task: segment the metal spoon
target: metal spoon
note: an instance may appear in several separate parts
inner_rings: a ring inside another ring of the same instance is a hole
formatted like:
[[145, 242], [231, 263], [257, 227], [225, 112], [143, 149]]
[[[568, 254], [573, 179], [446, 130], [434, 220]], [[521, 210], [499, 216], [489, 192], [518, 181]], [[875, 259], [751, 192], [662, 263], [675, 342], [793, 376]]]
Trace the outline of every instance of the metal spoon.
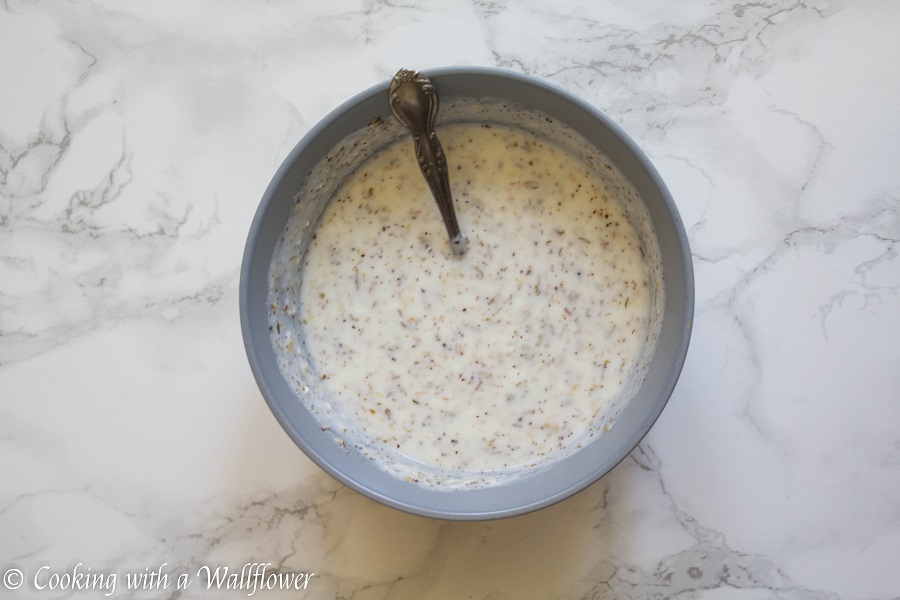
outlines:
[[447, 163], [443, 150], [435, 132], [434, 124], [439, 104], [438, 96], [433, 84], [427, 77], [413, 70], [402, 69], [394, 76], [389, 89], [389, 102], [393, 115], [412, 133], [417, 161], [439, 208], [450, 239], [450, 246], [454, 254], [461, 255], [466, 252], [468, 241], [466, 236], [461, 233], [455, 213], [451, 193]]

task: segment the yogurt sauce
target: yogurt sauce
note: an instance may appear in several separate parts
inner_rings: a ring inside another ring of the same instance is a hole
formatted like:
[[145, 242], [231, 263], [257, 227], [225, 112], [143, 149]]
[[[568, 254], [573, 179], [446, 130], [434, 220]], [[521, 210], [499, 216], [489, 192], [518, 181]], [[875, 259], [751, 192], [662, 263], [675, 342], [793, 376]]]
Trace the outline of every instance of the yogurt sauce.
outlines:
[[375, 443], [365, 454], [397, 453], [426, 468], [460, 472], [480, 472], [534, 465], [572, 450], [596, 432], [609, 428], [633, 376], [648, 334], [650, 303], [647, 273], [638, 236], [610, 189], [583, 163], [551, 143], [510, 127], [461, 124], [444, 126], [439, 133], [450, 165], [451, 185], [461, 227], [470, 238], [468, 253], [454, 258], [436, 206], [418, 168], [408, 138], [379, 152], [341, 187], [318, 223], [305, 256], [299, 306], [295, 310], [313, 378], [351, 429], [364, 431]]

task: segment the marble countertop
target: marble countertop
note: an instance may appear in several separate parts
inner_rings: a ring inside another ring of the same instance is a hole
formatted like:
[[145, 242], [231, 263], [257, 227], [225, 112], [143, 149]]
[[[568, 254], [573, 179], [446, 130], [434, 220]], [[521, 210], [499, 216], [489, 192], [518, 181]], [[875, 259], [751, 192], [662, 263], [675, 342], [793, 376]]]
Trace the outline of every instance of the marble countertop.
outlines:
[[[644, 598], [762, 599], [884, 599], [900, 597], [900, 183], [900, 4], [891, 0], [798, 2], [422, 2], [146, 2], [6, 0], [0, 4], [0, 568], [0, 597], [206, 598], [229, 597], [552, 599]], [[445, 522], [412, 516], [381, 506], [333, 482], [295, 447], [271, 415], [253, 379], [243, 348], [237, 310], [239, 267], [249, 224], [272, 174], [305, 132], [343, 100], [407, 67], [421, 69], [455, 65], [498, 66], [545, 79], [588, 100], [622, 126], [646, 152], [669, 185], [690, 236], [698, 298], [692, 342], [682, 376], [663, 415], [641, 445], [607, 477], [569, 500], [530, 515], [482, 523]], [[200, 572], [310, 572], [304, 590], [206, 590]]]

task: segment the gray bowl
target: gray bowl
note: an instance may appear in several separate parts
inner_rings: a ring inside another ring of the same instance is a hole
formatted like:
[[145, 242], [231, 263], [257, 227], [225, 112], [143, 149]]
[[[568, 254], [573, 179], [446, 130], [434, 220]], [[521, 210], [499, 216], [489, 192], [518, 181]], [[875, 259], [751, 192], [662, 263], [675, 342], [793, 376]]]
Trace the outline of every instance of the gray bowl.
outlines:
[[[449, 68], [425, 71], [438, 89], [443, 107], [457, 99], [496, 98], [539, 112], [577, 132], [608, 158], [631, 183], [643, 200], [658, 244], [665, 294], [655, 351], [648, 360], [647, 374], [635, 395], [618, 416], [616, 426], [577, 451], [529, 477], [478, 489], [434, 489], [397, 478], [357, 453], [350, 444], [341, 446], [322, 427], [282, 374], [269, 332], [269, 273], [277, 245], [292, 214], [300, 190], [311, 183], [307, 180], [326, 155], [335, 151], [349, 135], [358, 135], [374, 120], [392, 120], [387, 100], [388, 81], [353, 97], [322, 120], [296, 146], [278, 170], [263, 197], [250, 229], [242, 265], [240, 288], [240, 313], [244, 342], [251, 367], [266, 402], [286, 432], [305, 453], [324, 470], [349, 487], [384, 504], [418, 515], [459, 520], [476, 520], [513, 516], [542, 508], [569, 497], [608, 473], [637, 446], [663, 410], [680, 374], [688, 346], [692, 324], [694, 296], [693, 272], [687, 239], [674, 202], [652, 164], [623, 131], [593, 107], [558, 88], [538, 80], [502, 70], [482, 68]], [[322, 180], [333, 185], [353, 167], [353, 155], [342, 170]], [[312, 228], [323, 207], [309, 210]]]

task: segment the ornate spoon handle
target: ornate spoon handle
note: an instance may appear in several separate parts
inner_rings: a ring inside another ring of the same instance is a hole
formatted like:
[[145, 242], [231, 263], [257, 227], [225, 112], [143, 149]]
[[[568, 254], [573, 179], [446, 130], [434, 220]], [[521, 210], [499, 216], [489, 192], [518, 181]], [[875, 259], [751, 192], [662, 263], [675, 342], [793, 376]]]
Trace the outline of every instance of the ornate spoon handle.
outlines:
[[461, 233], [455, 213], [451, 193], [447, 163], [443, 150], [435, 132], [434, 124], [439, 104], [438, 96], [432, 82], [425, 76], [415, 71], [402, 69], [393, 78], [389, 91], [389, 103], [393, 114], [411, 132], [415, 145], [415, 153], [421, 170], [437, 203], [449, 236], [451, 249], [457, 255], [461, 255], [467, 250], [467, 238]]

